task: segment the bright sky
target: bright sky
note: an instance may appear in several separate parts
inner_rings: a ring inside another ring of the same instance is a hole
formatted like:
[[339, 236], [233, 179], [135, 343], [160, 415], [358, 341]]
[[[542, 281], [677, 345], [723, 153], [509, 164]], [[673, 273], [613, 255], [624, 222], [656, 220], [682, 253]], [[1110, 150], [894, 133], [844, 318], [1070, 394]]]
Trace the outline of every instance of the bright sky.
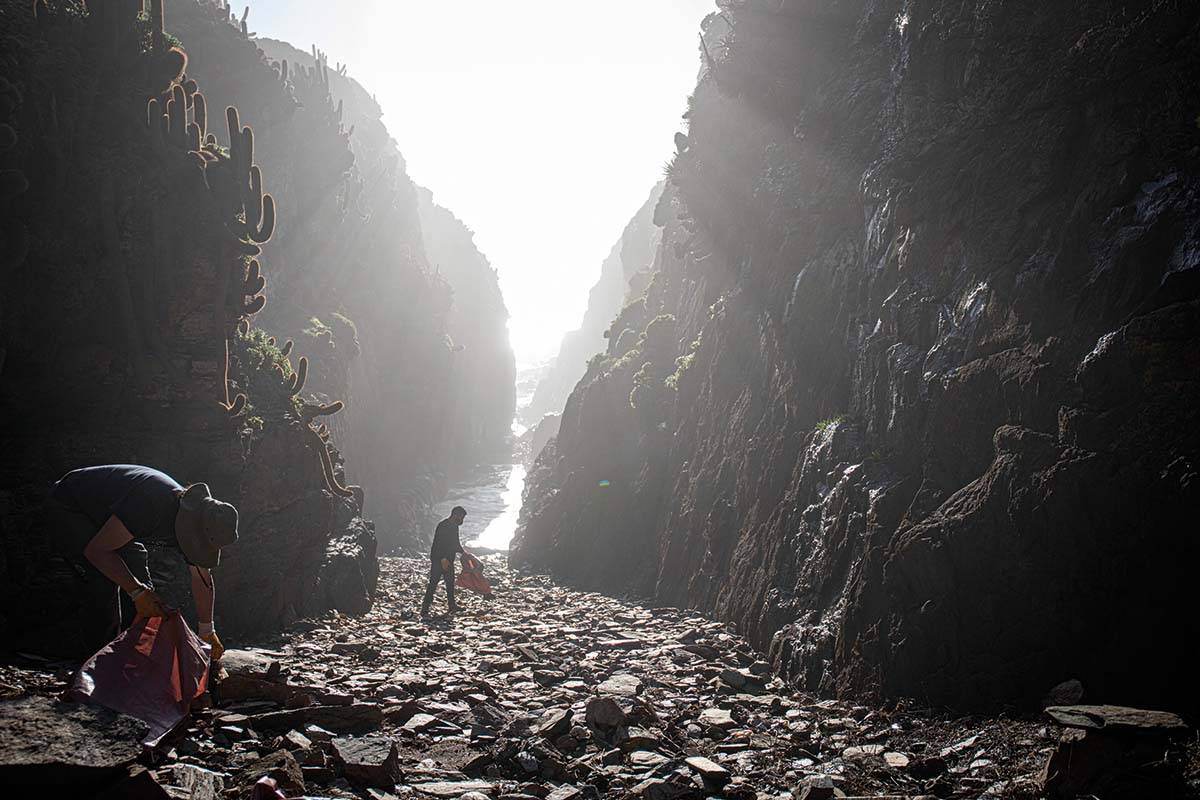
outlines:
[[566, 0], [421, 0], [254, 0], [249, 19], [250, 29], [307, 50], [314, 42], [378, 98], [413, 177], [476, 232], [476, 243], [497, 269], [511, 317], [510, 328], [519, 363], [526, 364], [556, 353], [562, 333], [578, 325], [602, 260], [661, 175], [697, 75], [699, 22], [715, 5], [714, 0], [608, 0], [602, 4]]

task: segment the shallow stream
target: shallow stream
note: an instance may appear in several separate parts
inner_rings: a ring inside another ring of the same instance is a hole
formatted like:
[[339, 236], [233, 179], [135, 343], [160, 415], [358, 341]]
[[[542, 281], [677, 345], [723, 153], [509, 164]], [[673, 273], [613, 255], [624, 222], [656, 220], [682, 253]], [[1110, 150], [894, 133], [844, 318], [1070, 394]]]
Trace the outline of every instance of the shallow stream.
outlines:
[[526, 468], [520, 464], [479, 465], [460, 482], [452, 486], [446, 497], [436, 508], [438, 520], [445, 518], [454, 506], [462, 505], [468, 513], [460, 531], [460, 539], [466, 548], [475, 547], [501, 551], [507, 551], [516, 527], [521, 504]]

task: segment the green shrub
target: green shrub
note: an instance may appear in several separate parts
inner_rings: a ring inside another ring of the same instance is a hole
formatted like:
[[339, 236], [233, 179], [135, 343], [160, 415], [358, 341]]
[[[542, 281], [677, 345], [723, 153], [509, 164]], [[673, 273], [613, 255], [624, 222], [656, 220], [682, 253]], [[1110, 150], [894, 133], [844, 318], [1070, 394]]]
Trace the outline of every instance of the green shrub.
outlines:
[[824, 433], [844, 421], [844, 415], [838, 415], [834, 417], [825, 419], [818, 422], [815, 428], [818, 432]]

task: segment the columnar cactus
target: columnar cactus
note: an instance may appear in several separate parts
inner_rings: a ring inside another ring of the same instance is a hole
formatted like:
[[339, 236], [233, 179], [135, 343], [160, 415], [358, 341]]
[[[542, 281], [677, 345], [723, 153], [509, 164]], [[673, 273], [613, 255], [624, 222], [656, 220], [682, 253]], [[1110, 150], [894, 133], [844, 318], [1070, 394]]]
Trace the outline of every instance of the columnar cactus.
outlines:
[[220, 403], [221, 407], [232, 417], [239, 415], [245, 408], [247, 403], [247, 398], [245, 394], [239, 393], [230, 404]]
[[242, 286], [242, 295], [252, 297], [258, 295], [264, 290], [266, 283], [265, 279], [261, 274], [261, 268], [259, 263], [256, 259], [252, 259], [249, 263], [246, 278]]
[[341, 497], [353, 497], [354, 493], [351, 489], [343, 485], [338, 481], [328, 445], [315, 430], [306, 425], [306, 429], [312, 434], [313, 444], [317, 451], [319, 456], [326, 485], [330, 492]]
[[333, 415], [338, 413], [344, 409], [344, 403], [341, 401], [337, 401], [327, 404], [311, 404], [307, 403], [302, 406], [300, 413], [301, 418], [306, 421], [310, 421], [316, 417]]
[[207, 104], [204, 95], [197, 91], [192, 97], [193, 121], [199, 130], [201, 140], [206, 140], [207, 126]]
[[289, 384], [289, 391], [292, 396], [296, 396], [303, 390], [308, 374], [308, 361], [306, 357], [301, 357], [299, 360], [297, 370], [293, 375]]
[[262, 311], [265, 306], [266, 300], [266, 296], [261, 294], [252, 298], [244, 303], [241, 309], [241, 316], [252, 316]]

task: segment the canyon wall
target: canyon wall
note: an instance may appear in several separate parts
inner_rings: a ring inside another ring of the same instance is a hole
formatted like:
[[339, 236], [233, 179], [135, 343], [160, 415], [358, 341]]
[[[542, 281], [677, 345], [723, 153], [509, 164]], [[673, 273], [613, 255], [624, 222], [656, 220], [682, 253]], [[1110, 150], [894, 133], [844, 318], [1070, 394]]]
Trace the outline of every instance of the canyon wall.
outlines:
[[[340, 455], [320, 425], [338, 410], [302, 395], [309, 360], [286, 355], [270, 335], [252, 325], [264, 307], [266, 282], [273, 277], [261, 261], [277, 231], [272, 179], [255, 155], [253, 129], [243, 125], [236, 108], [207, 104], [202, 87], [186, 73], [188, 58], [164, 23], [160, 1], [139, 17], [140, 2], [95, 3], [89, 13], [74, 3], [6, 3], [2, 4], [6, 36], [3, 76], [5, 126], [5, 253], [0, 318], [4, 356], [0, 380], [0, 514], [5, 637], [11, 646], [56, 648], [79, 641], [74, 632], [77, 575], [59, 556], [58, 534], [43, 527], [38, 511], [52, 481], [72, 467], [107, 462], [140, 462], [160, 467], [185, 482], [202, 481], [241, 510], [241, 540], [225, 553], [215, 579], [219, 585], [218, 626], [232, 635], [276, 626], [330, 608], [360, 613], [371, 605], [377, 572], [375, 530], [361, 514], [362, 495], [341, 483]], [[151, 551], [157, 583], [169, 601], [190, 611], [185, 566], [174, 549]]]
[[797, 685], [830, 693], [911, 697], [968, 708], [1034, 704], [1056, 682], [1079, 677], [1092, 700], [1195, 707], [1198, 697], [1186, 654], [1200, 629], [1186, 590], [1198, 563], [1194, 516], [1200, 496], [1200, 135], [1195, 87], [1200, 71], [1200, 8], [1186, 3], [1042, 3], [729, 0], [704, 22], [702, 71], [655, 218], [663, 233], [650, 284], [613, 322], [605, 356], [592, 362], [568, 400], [559, 431], [532, 469], [512, 558], [596, 588], [639, 591], [659, 602], [700, 608], [737, 625]]
[[474, 244], [472, 231], [450, 211], [436, 203], [430, 190], [419, 189], [419, 210], [425, 249], [436, 274], [443, 276], [453, 290], [453, 303], [446, 323], [454, 364], [454, 388], [443, 400], [450, 407], [447, 436], [450, 443], [450, 458], [458, 473], [478, 463], [507, 463], [511, 453], [511, 435], [516, 406], [516, 365], [507, 330], [508, 315], [495, 270]]
[[[241, 510], [241, 539], [224, 553], [216, 575], [218, 628], [232, 637], [269, 630], [332, 607], [357, 614], [369, 608], [375, 591], [377, 538], [364, 502], [378, 510], [381, 546], [421, 545], [438, 488], [457, 455], [442, 397], [456, 390], [453, 347], [447, 336], [454, 292], [425, 259], [416, 191], [370, 97], [315, 52], [288, 65], [268, 60], [228, 5], [210, 0], [122, 0], [89, 6], [68, 0], [34, 4], [3, 0], [0, 5], [6, 44], [0, 63], [0, 436], [0, 579], [4, 604], [0, 627], [8, 646], [49, 649], [74, 641], [75, 574], [39, 513], [52, 482], [72, 467], [107, 462], [149, 463], [185, 482], [202, 481]], [[152, 575], [169, 602], [190, 612], [185, 565], [173, 548], [151, 547]]]
[[560, 414], [572, 389], [584, 374], [589, 360], [606, 349], [605, 338], [609, 324], [631, 294], [640, 294], [654, 258], [654, 252], [658, 245], [659, 231], [652, 221], [652, 213], [664, 188], [661, 182], [652, 189], [649, 197], [627, 225], [602, 265], [599, 278], [590, 291], [584, 316], [579, 328], [565, 334], [554, 362], [540, 378], [529, 405], [522, 413], [523, 422], [532, 428], [547, 414]]
[[[309, 52], [241, 30], [240, 19], [209, 13], [207, 4], [188, 0], [168, 0], [173, 27], [196, 54], [196, 74], [222, 103], [236, 104], [261, 128], [259, 149], [266, 169], [279, 176], [278, 197], [295, 212], [280, 219], [278, 246], [263, 262], [278, 277], [270, 282], [262, 323], [282, 339], [293, 339], [299, 351], [318, 354], [317, 363], [338, 366], [315, 373], [309, 385], [319, 399], [343, 398], [347, 409], [329, 422], [333, 439], [352, 455], [349, 478], [364, 488], [366, 511], [377, 524], [381, 548], [422, 548], [432, 533], [431, 507], [462, 466], [489, 459], [503, 445], [509, 422], [497, 433], [495, 416], [511, 419], [512, 378], [502, 369], [475, 370], [478, 362], [512, 359], [505, 326], [507, 315], [493, 272], [474, 248], [460, 248], [435, 261], [427, 252], [418, 189], [406, 172], [404, 159], [383, 123], [379, 103], [341, 64], [331, 65], [315, 45]], [[454, 344], [461, 329], [476, 332], [469, 350]], [[464, 422], [464, 413], [484, 413], [487, 422], [474, 427]], [[451, 403], [455, 397], [478, 398], [476, 408]]]

